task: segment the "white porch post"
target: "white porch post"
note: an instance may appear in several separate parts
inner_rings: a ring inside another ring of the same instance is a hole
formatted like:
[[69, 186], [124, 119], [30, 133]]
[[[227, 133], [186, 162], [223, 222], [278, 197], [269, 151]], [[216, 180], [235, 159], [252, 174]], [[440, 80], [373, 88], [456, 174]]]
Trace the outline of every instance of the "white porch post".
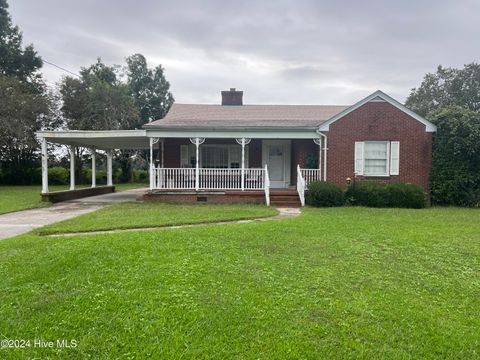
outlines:
[[153, 171], [154, 167], [153, 162], [153, 138], [150, 138], [150, 151], [149, 166], [150, 184], [150, 189], [151, 191], [154, 187], [154, 176]]
[[319, 178], [320, 182], [322, 179], [322, 175], [321, 171], [322, 165], [322, 139], [320, 138], [316, 139], [313, 139], [314, 143], [317, 145], [318, 145], [319, 150], [318, 151], [318, 167], [320, 174], [319, 173], [320, 179]]
[[197, 138], [195, 139], [196, 151], [196, 168], [195, 183], [196, 191], [200, 190], [199, 189], [199, 144], [199, 138]]
[[250, 143], [251, 139], [242, 138], [240, 139], [236, 139], [236, 142], [242, 146], [242, 150], [241, 177], [241, 190], [244, 191], [245, 187], [245, 146]]
[[70, 190], [75, 190], [75, 153], [76, 147], [72, 145], [69, 150], [70, 150]]
[[150, 188], [151, 190], [158, 187], [160, 173], [157, 173], [157, 171], [155, 171], [154, 150], [154, 145], [159, 142], [160, 138], [150, 138], [150, 167], [149, 165], [150, 173]]
[[47, 193], [49, 192], [48, 185], [48, 158], [47, 145], [46, 138], [42, 138], [41, 141], [41, 153], [42, 175], [42, 193]]
[[199, 146], [204, 143], [205, 139], [206, 138], [201, 138], [195, 137], [197, 138], [190, 138], [190, 142], [196, 146], [196, 161], [195, 180], [195, 188], [197, 192], [199, 189], [200, 183], [199, 185], [200, 180], [199, 167]]
[[111, 149], [107, 151], [107, 186], [112, 186], [113, 184], [113, 168], [112, 170], [113, 156], [112, 151]]
[[164, 168], [164, 159], [165, 139], [162, 139], [161, 144], [161, 167]]
[[92, 161], [91, 166], [92, 170], [91, 173], [92, 177], [91, 182], [91, 187], [94, 188], [96, 187], [96, 149], [93, 147], [91, 150], [91, 157], [92, 155], [91, 161]]

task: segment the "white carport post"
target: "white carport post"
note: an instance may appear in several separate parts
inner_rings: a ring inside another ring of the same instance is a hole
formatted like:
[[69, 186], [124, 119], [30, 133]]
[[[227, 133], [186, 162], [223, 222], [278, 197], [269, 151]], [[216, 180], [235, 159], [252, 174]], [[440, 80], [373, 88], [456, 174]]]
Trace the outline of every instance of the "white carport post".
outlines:
[[94, 188], [96, 187], [96, 150], [94, 146], [91, 150], [91, 154], [92, 158], [91, 157], [92, 163], [91, 165], [92, 169], [92, 173], [91, 171], [92, 176], [91, 183], [91, 187]]
[[42, 175], [42, 193], [47, 193], [49, 192], [48, 185], [48, 158], [47, 145], [46, 138], [42, 137], [44, 138], [41, 138], [41, 153]]
[[75, 190], [75, 146], [71, 145], [69, 149], [70, 153], [70, 190]]
[[113, 186], [113, 168], [112, 170], [113, 156], [111, 148], [109, 151], [108, 149], [106, 154], [107, 156], [107, 186]]

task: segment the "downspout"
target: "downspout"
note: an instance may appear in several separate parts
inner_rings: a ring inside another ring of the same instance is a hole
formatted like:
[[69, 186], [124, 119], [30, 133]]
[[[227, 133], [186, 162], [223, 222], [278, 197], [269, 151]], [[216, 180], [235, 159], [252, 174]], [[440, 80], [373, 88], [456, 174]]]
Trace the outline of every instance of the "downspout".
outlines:
[[328, 149], [327, 142], [327, 136], [317, 129], [316, 131], [319, 135], [323, 137], [324, 141], [323, 154], [324, 152], [323, 171], [323, 181], [326, 181], [327, 179], [327, 153]]

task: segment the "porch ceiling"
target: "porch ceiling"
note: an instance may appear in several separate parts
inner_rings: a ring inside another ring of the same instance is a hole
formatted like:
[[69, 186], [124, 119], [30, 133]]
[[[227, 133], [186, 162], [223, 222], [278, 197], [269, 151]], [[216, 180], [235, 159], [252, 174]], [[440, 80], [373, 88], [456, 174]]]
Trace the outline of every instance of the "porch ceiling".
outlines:
[[94, 147], [101, 150], [116, 149], [149, 149], [149, 139], [146, 135], [146, 130], [126, 130], [104, 131], [94, 131], [72, 130], [66, 131], [43, 131], [37, 132], [37, 137], [41, 139], [45, 138], [48, 142], [60, 144], [71, 145], [90, 148]]

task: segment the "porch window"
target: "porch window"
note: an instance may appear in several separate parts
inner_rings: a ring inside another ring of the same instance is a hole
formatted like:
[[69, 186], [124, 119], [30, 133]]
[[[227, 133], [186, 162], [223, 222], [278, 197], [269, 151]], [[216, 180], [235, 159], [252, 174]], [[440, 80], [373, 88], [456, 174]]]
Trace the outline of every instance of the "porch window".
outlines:
[[[237, 145], [231, 145], [221, 144], [217, 145], [213, 144], [205, 144], [200, 146], [200, 168], [241, 168], [241, 146]], [[181, 167], [195, 167], [196, 159], [195, 160], [196, 150], [195, 145], [181, 146], [181, 157], [189, 160], [188, 162], [182, 161]], [[245, 148], [245, 167], [248, 168], [248, 145]]]
[[229, 152], [227, 147], [219, 146], [201, 146], [201, 168], [229, 168]]

